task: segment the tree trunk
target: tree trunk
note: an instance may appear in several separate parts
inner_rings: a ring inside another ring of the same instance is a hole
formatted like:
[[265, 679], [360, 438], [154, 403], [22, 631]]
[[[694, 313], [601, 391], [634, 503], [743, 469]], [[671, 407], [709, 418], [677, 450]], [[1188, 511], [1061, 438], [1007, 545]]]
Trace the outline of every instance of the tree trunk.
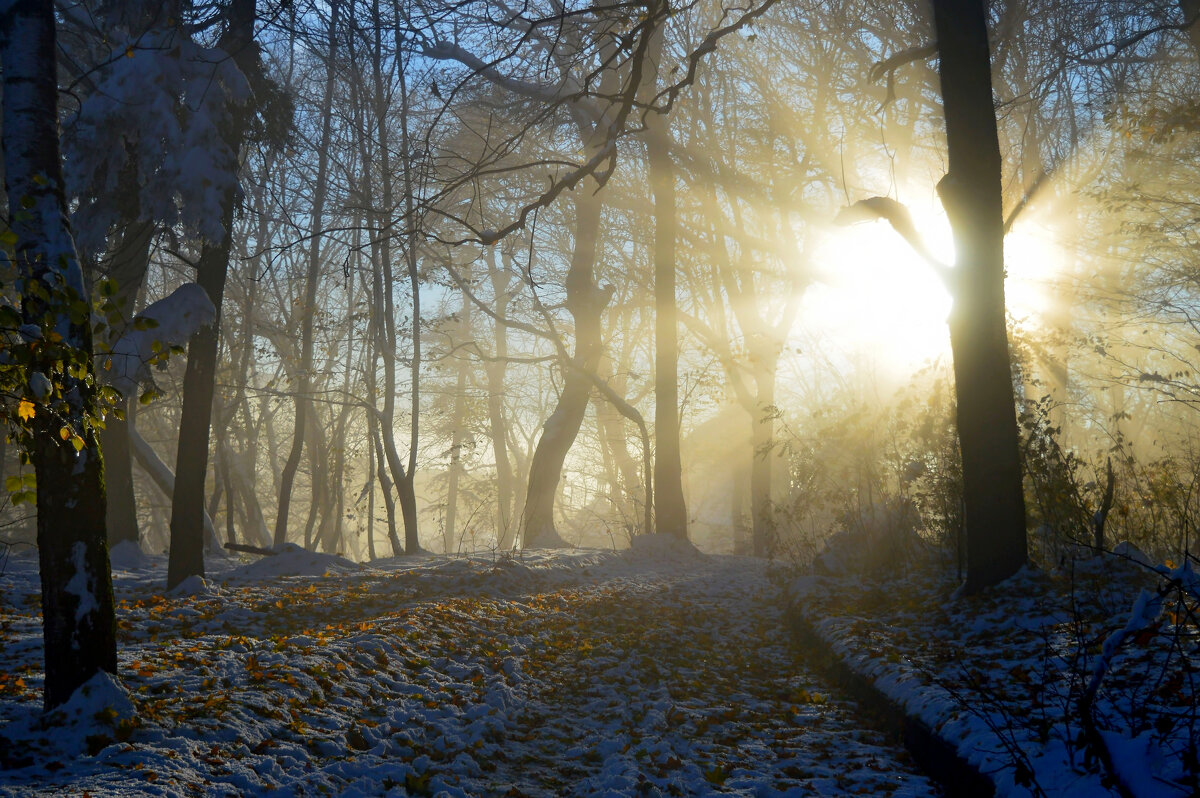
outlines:
[[[505, 382], [508, 352], [507, 325], [497, 322], [494, 329], [495, 345], [495, 361], [485, 365], [488, 390], [488, 403], [489, 425], [496, 468], [497, 505], [496, 522], [497, 547], [502, 550], [510, 548], [515, 538], [515, 527], [513, 523], [515, 494], [513, 470], [508, 450], [508, 426], [504, 410]], [[506, 270], [497, 268], [493, 262], [491, 277], [496, 315], [506, 319], [509, 300], [509, 274]]]
[[[105, 470], [107, 505], [106, 513], [109, 546], [124, 541], [138, 542], [139, 535], [132, 469], [133, 464], [127, 422], [111, 413], [100, 435], [105, 457]], [[116, 281], [118, 288], [115, 299], [128, 318], [133, 318], [135, 305], [146, 275], [154, 226], [151, 222], [138, 220], [131, 208], [131, 217], [125, 227], [120, 245], [110, 261], [107, 271], [109, 278]], [[126, 414], [130, 413], [132, 397], [126, 397], [122, 405]]]
[[[384, 366], [383, 407], [379, 418], [380, 434], [383, 451], [380, 470], [382, 480], [385, 462], [392, 475], [384, 494], [389, 510], [389, 519], [393, 517], [394, 501], [391, 495], [391, 484], [397, 487], [402, 508], [406, 545], [410, 536], [416, 536], [416, 508], [411, 493], [406, 496], [403, 486], [405, 479], [405, 470], [395, 446], [395, 395], [396, 391], [395, 352], [396, 341], [394, 295], [394, 279], [391, 260], [391, 233], [384, 229], [384, 220], [389, 219], [394, 207], [393, 187], [387, 117], [388, 106], [383, 84], [382, 43], [382, 19], [379, 12], [379, 2], [375, 0], [372, 6], [372, 19], [375, 29], [375, 45], [373, 56], [374, 101], [378, 142], [378, 170], [382, 191], [382, 210], [374, 214], [376, 227], [372, 241], [372, 252], [376, 258], [375, 283], [376, 303], [382, 302], [382, 314], [376, 308], [375, 319], [382, 315], [382, 325], [377, 326], [377, 339]], [[403, 553], [394, 545], [396, 555]]]
[[532, 458], [522, 525], [524, 547], [565, 547], [565, 543], [555, 530], [554, 503], [566, 456], [578, 433], [586, 411], [592, 384], [588, 374], [594, 373], [602, 348], [601, 317], [610, 293], [602, 291], [595, 285], [593, 273], [602, 204], [595, 181], [590, 178], [574, 189], [576, 226], [575, 247], [566, 280], [567, 308], [575, 322], [575, 350], [573, 361], [576, 367], [565, 369], [564, 387], [556, 408], [546, 422]]
[[[29, 449], [37, 479], [37, 537], [41, 583], [45, 665], [44, 706], [47, 711], [67, 701], [77, 688], [101, 671], [116, 673], [116, 628], [105, 524], [106, 512], [103, 465], [98, 438], [90, 417], [95, 411], [91, 324], [72, 322], [65, 307], [25, 290], [29, 285], [59, 285], [68, 297], [85, 302], [89, 296], [67, 219], [57, 125], [56, 35], [52, 4], [35, 0], [15, 0], [0, 18], [0, 58], [3, 86], [2, 144], [6, 192], [27, 212], [12, 215], [9, 221], [18, 241], [15, 256], [24, 323], [64, 337], [61, 346], [41, 346], [31, 354], [30, 369], [59, 385], [66, 400], [53, 412], [43, 404], [32, 419]], [[64, 427], [82, 442], [80, 450], [59, 436]], [[69, 373], [82, 368], [83, 379]]]
[[756, 403], [751, 415], [753, 427], [751, 437], [753, 451], [750, 472], [751, 515], [753, 552], [755, 557], [766, 557], [773, 554], [776, 541], [772, 497], [773, 461], [776, 455], [773, 449], [774, 420], [777, 412], [775, 405], [775, 392], [778, 352], [759, 351], [755, 359], [758, 365], [755, 371]]
[[[619, 505], [643, 509], [644, 485], [637, 460], [630, 452], [628, 445], [626, 423], [620, 408], [609, 398], [596, 393], [593, 400], [602, 450], [605, 454], [605, 464], [612, 487], [613, 501]], [[626, 388], [626, 382], [623, 376], [616, 375], [613, 361], [607, 352], [599, 358], [597, 377], [604, 382], [615, 396], [623, 400]], [[639, 528], [646, 525], [641, 520], [634, 522], [634, 526]], [[640, 519], [645, 513], [637, 512], [633, 515]], [[640, 531], [647, 533], [653, 530], [647, 528]]]
[[[456, 526], [459, 483], [462, 471], [461, 454], [463, 443], [463, 428], [466, 406], [467, 380], [470, 368], [470, 361], [465, 357], [460, 357], [456, 379], [455, 404], [452, 416], [452, 434], [447, 489], [444, 531], [444, 549], [447, 554], [456, 549]], [[468, 341], [472, 339], [471, 303], [464, 290], [460, 314], [458, 341]], [[469, 271], [465, 275], [468, 280], [470, 276]]]
[[[410, 555], [420, 552], [415, 484], [419, 438], [421, 346], [419, 277], [417, 251], [417, 222], [415, 208], [415, 189], [412, 172], [415, 157], [409, 134], [409, 100], [405, 75], [407, 64], [401, 64], [398, 70], [401, 110], [400, 125], [402, 150], [404, 154], [403, 183], [405, 198], [406, 241], [405, 252], [412, 299], [412, 334], [413, 348], [410, 373], [410, 435], [407, 471], [398, 481], [399, 496], [403, 512], [405, 531], [405, 553]], [[402, 39], [397, 26], [396, 57], [400, 61]]]
[[[106, 419], [106, 428], [99, 433], [105, 457], [105, 468], [107, 503], [106, 512], [108, 541], [110, 548], [121, 542], [138, 542], [139, 536], [136, 502], [132, 472], [132, 453], [127, 422], [111, 413]], [[130, 403], [127, 398], [122, 404], [128, 414]]]
[[[212, 325], [196, 332], [189, 343], [177, 455], [176, 484], [171, 517], [171, 541], [168, 564], [167, 587], [172, 588], [191, 575], [204, 576], [203, 545], [204, 489], [208, 460], [210, 424], [214, 391], [222, 304], [232, 242], [232, 227], [235, 192], [231, 186], [222, 199], [222, 237], [220, 242], [204, 244], [197, 270], [197, 282], [205, 291], [216, 309]], [[234, 0], [228, 8], [229, 26], [220, 43], [221, 48], [231, 56], [245, 75], [256, 52], [251, 46], [255, 13], [254, 0]], [[233, 158], [228, 168], [236, 173], [238, 152], [243, 139], [247, 120], [244, 111], [232, 110], [223, 132], [224, 141]]]
[[[669, 120], [665, 115], [652, 112], [646, 118], [646, 139], [650, 181], [654, 199], [654, 289], [656, 316], [655, 321], [655, 462], [654, 466], [655, 500], [655, 530], [686, 541], [688, 535], [687, 514], [682, 485], [678, 391], [678, 339], [677, 326], [675, 241], [677, 229], [674, 168], [669, 150]], [[651, 60], [657, 68], [662, 56], [663, 20], [651, 44]]]
[[292, 446], [282, 472], [281, 485], [274, 538], [277, 545], [286, 541], [293, 482], [301, 460], [308, 416], [313, 412], [310, 394], [313, 353], [313, 328], [320, 271], [320, 248], [327, 183], [330, 141], [332, 133], [333, 93], [335, 81], [335, 64], [339, 2], [330, 2], [330, 18], [328, 32], [328, 50], [326, 62], [326, 79], [322, 101], [323, 117], [317, 155], [318, 161], [310, 219], [310, 236], [304, 302], [299, 311], [301, 318], [301, 353], [295, 409], [295, 428]]
[[949, 172], [938, 186], [954, 233], [957, 257], [956, 282], [950, 328], [956, 387], [958, 431], [962, 456], [967, 557], [966, 592], [976, 592], [1013, 575], [1027, 560], [1025, 517], [1010, 355], [1008, 345], [1004, 301], [1003, 214], [1001, 196], [1001, 164], [992, 89], [986, 22], [986, 4], [981, 0], [934, 0], [934, 14], [949, 155]]
[[367, 504], [367, 534], [368, 556], [369, 561], [374, 561], [376, 557], [374, 534], [374, 517], [375, 505], [374, 498], [375, 494], [374, 483], [376, 476], [376, 462], [374, 442], [374, 431], [372, 425], [369, 435], [367, 446], [368, 454]]

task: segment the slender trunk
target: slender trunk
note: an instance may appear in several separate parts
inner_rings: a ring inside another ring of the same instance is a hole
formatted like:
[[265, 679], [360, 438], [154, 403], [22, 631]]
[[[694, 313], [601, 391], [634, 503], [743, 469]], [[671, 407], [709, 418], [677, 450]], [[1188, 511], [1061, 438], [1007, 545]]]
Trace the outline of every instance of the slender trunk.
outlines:
[[217, 444], [224, 455], [227, 473], [231, 482], [229, 487], [231, 503], [234, 491], [241, 497], [244, 523], [246, 532], [243, 536], [247, 542], [252, 542], [263, 547], [271, 545], [272, 537], [256, 495], [252, 479], [248, 476], [244, 466], [227, 441], [222, 441]]
[[[108, 543], [110, 547], [122, 542], [138, 542], [140, 538], [137, 517], [137, 509], [132, 472], [132, 453], [127, 422], [111, 414], [107, 417], [105, 429], [101, 431], [100, 438], [105, 457], [105, 470], [107, 499], [106, 522], [108, 533]], [[130, 400], [121, 401], [125, 412], [129, 412]]]
[[[687, 540], [687, 515], [682, 486], [678, 385], [678, 341], [677, 324], [675, 243], [677, 228], [674, 167], [669, 150], [670, 140], [669, 120], [665, 115], [652, 112], [646, 116], [646, 139], [650, 182], [654, 199], [654, 224], [655, 370], [655, 451], [654, 480], [656, 492], [655, 531]], [[662, 58], [664, 21], [660, 23], [651, 42], [649, 59], [656, 67], [651, 74], [656, 75]]]
[[[488, 403], [489, 425], [496, 468], [497, 503], [496, 526], [497, 546], [502, 550], [510, 548], [515, 538], [513, 503], [515, 496], [513, 471], [507, 444], [508, 427], [504, 409], [505, 380], [508, 354], [507, 326], [497, 322], [494, 329], [496, 361], [485, 365], [488, 388]], [[502, 270], [493, 269], [492, 276], [494, 299], [497, 315], [502, 318], [506, 317], [509, 299], [508, 288], [508, 273]]]
[[[414, 183], [412, 173], [415, 158], [409, 132], [410, 111], [404, 64], [398, 70], [401, 105], [400, 127], [403, 156], [403, 185], [405, 197], [406, 241], [406, 259], [412, 299], [412, 354], [410, 376], [410, 435], [407, 473], [398, 482], [399, 495], [404, 517], [406, 554], [414, 554], [420, 551], [415, 484], [419, 438], [421, 344], [420, 321], [420, 301]], [[398, 28], [396, 58], [400, 60], [401, 42]]]
[[[459, 359], [456, 381], [455, 403], [452, 419], [452, 438], [451, 442], [444, 530], [444, 548], [446, 553], [453, 551], [456, 543], [455, 533], [456, 527], [459, 483], [462, 471], [461, 454], [463, 443], [463, 429], [466, 407], [467, 380], [470, 369], [470, 362], [465, 356]], [[466, 292], [463, 292], [458, 341], [470, 341], [472, 336], [471, 304]], [[464, 276], [470, 280], [469, 270]]]
[[756, 395], [756, 405], [752, 413], [752, 437], [753, 455], [751, 463], [750, 484], [753, 552], [756, 557], [770, 556], [774, 551], [775, 535], [772, 497], [773, 461], [776, 455], [773, 450], [775, 409], [775, 393], [777, 354], [772, 358], [769, 353], [760, 352], [758, 357], [759, 367], [755, 371]]
[[309, 510], [305, 525], [305, 548], [313, 551], [315, 544], [314, 531], [319, 514], [323, 520], [328, 517], [328, 508], [331, 503], [329, 472], [329, 465], [327, 461], [329, 450], [324, 434], [324, 429], [316, 413], [310, 415], [307, 424], [307, 443], [310, 454], [310, 495]]
[[[391, 484], [401, 486], [406, 475], [395, 445], [395, 395], [396, 391], [395, 352], [396, 341], [394, 295], [394, 278], [391, 259], [391, 235], [384, 227], [384, 220], [390, 220], [394, 210], [393, 184], [387, 120], [388, 107], [383, 86], [382, 47], [382, 25], [378, 0], [371, 5], [375, 35], [375, 47], [373, 53], [374, 100], [379, 147], [378, 160], [382, 194], [382, 209], [375, 214], [376, 227], [372, 244], [373, 253], [377, 255], [376, 286], [376, 300], [383, 303], [382, 324], [377, 329], [377, 339], [384, 366], [383, 408], [380, 414], [379, 429], [384, 457], [380, 461], [386, 463], [392, 474], [384, 496], [389, 509], [389, 520], [394, 516], [394, 501], [391, 495]], [[400, 490], [406, 540], [409, 536], [410, 516], [414, 535], [416, 521], [415, 502], [408, 504], [408, 497]], [[397, 555], [402, 552], [394, 546]]]
[[382, 436], [376, 422], [371, 422], [371, 431], [375, 453], [381, 490], [385, 506], [389, 540], [392, 550], [393, 556], [398, 556], [404, 553], [398, 534], [395, 516], [395, 501], [392, 494], [393, 484], [390, 478], [388, 469], [383, 466], [385, 455], [384, 446], [381, 440]]
[[[67, 701], [77, 688], [101, 671], [116, 673], [116, 627], [105, 523], [106, 511], [103, 464], [98, 437], [90, 417], [95, 413], [91, 326], [71, 321], [63, 308], [23, 288], [32, 285], [60, 285], [69, 298], [85, 301], [88, 295], [67, 218], [57, 128], [56, 35], [52, 4], [35, 0], [15, 0], [0, 19], [0, 58], [3, 86], [3, 120], [0, 134], [6, 194], [27, 212], [12, 215], [9, 222], [18, 239], [15, 256], [22, 299], [22, 322], [44, 330], [43, 341], [54, 331], [64, 338], [60, 346], [44, 346], [31, 353], [31, 373], [40, 373], [60, 386], [65, 400], [56, 414], [44, 406], [30, 421], [29, 451], [37, 479], [37, 533], [41, 586], [45, 664], [44, 707], [49, 710]], [[64, 426], [84, 444], [79, 450], [58, 435]], [[75, 368], [82, 369], [84, 377], [70, 375]]]
[[[600, 359], [597, 375], [608, 387], [611, 397], [596, 393], [593, 402], [597, 418], [598, 432], [612, 489], [613, 501], [619, 505], [632, 507], [640, 511], [644, 511], [645, 482], [636, 459], [629, 451], [625, 421], [628, 417], [622, 410], [632, 407], [624, 400], [625, 379], [615, 374], [611, 357], [606, 352]], [[635, 512], [634, 517], [639, 519], [631, 525], [645, 533], [652, 531], [645, 522], [645, 512]]]
[[934, 9], [949, 154], [949, 172], [938, 186], [954, 233], [957, 256], [956, 287], [950, 327], [957, 400], [957, 424], [962, 457], [967, 555], [966, 591], [975, 592], [1013, 575], [1028, 559], [1018, 437], [1004, 302], [1003, 227], [1000, 156], [993, 99], [986, 22], [986, 4], [981, 0], [935, 0]]
[[[100, 435], [102, 447], [105, 453], [105, 473], [107, 500], [107, 526], [110, 546], [123, 541], [137, 542], [139, 538], [137, 511], [132, 472], [132, 457], [126, 421], [111, 413]], [[117, 282], [118, 290], [115, 299], [129, 317], [133, 316], [133, 309], [145, 279], [154, 227], [151, 222], [137, 221], [135, 216], [126, 226], [120, 246], [110, 261], [108, 272], [109, 277]], [[121, 404], [127, 415], [131, 408], [131, 397], [126, 397]]]
[[214, 482], [214, 489], [209, 497], [206, 512], [210, 518], [215, 519], [220, 508], [221, 502], [224, 497], [226, 483], [221, 454], [218, 446], [213, 462]]
[[374, 486], [376, 466], [373, 427], [372, 425], [367, 446], [368, 453], [367, 506], [367, 533], [368, 555], [370, 561], [374, 561], [376, 557], [374, 534], [375, 491]]
[[601, 317], [610, 295], [595, 285], [593, 274], [602, 204], [595, 181], [589, 179], [575, 189], [575, 210], [576, 224], [575, 247], [566, 280], [567, 308], [575, 322], [575, 350], [573, 361], [576, 367], [565, 369], [564, 387], [556, 408], [546, 422], [532, 458], [522, 525], [524, 547], [562, 547], [566, 545], [556, 531], [554, 517], [554, 503], [566, 456], [578, 433], [585, 414], [592, 386], [590, 374], [594, 373], [602, 350]]
[[[313, 328], [320, 271], [320, 248], [328, 171], [328, 154], [332, 132], [333, 97], [339, 2], [330, 2], [330, 13], [326, 75], [322, 106], [324, 110], [318, 152], [317, 172], [310, 218], [310, 237], [304, 303], [299, 310], [301, 317], [301, 354], [295, 410], [295, 428], [292, 446], [282, 473], [274, 540], [278, 545], [286, 540], [292, 488], [302, 455], [307, 419], [312, 412], [310, 395], [313, 352]], [[311, 529], [311, 519], [306, 528]]]
[[[330, 471], [329, 488], [332, 492], [333, 512], [325, 515], [317, 536], [324, 550], [330, 553], [347, 550], [344, 534], [345, 498], [346, 432], [353, 406], [347, 402], [341, 406], [331, 442], [331, 450], [334, 456]], [[354, 347], [355, 343], [354, 322], [350, 320], [343, 367], [343, 392], [346, 397], [351, 396]], [[350, 271], [347, 280], [348, 314], [353, 315], [355, 287], [354, 272]]]
[[747, 524], [747, 512], [749, 485], [748, 471], [752, 464], [737, 458], [733, 465], [730, 483], [730, 525], [732, 532], [733, 553], [737, 555], [749, 555], [753, 553], [753, 541], [752, 524]]
[[226, 231], [222, 242], [216, 245], [206, 244], [203, 248], [196, 279], [213, 301], [217, 311], [213, 323], [193, 334], [188, 349], [188, 359], [185, 375], [170, 529], [171, 533], [167, 584], [169, 590], [191, 575], [204, 576], [204, 488], [208, 464], [210, 423], [214, 396], [221, 304], [227, 272], [230, 244], [229, 230], [232, 224], [233, 191], [228, 191], [224, 199], [225, 212], [222, 221]]

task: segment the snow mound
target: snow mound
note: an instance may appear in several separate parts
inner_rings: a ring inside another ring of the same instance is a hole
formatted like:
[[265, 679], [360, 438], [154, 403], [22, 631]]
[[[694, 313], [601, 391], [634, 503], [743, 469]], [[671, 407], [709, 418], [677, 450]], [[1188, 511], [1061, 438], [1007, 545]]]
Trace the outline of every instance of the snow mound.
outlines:
[[12, 721], [3, 727], [0, 742], [8, 749], [0, 762], [7, 760], [9, 765], [24, 766], [36, 759], [75, 758], [85, 754], [92, 755], [113, 741], [116, 730], [133, 722], [138, 712], [128, 692], [115, 675], [101, 671], [80, 686], [65, 703], [46, 714], [34, 713]]
[[169, 591], [168, 595], [175, 597], [209, 597], [219, 595], [220, 591], [212, 583], [197, 575], [193, 575], [185, 579]]
[[1116, 557], [1124, 559], [1132, 563], [1150, 568], [1153, 568], [1156, 564], [1151, 557], [1142, 551], [1132, 543], [1128, 541], [1122, 541], [1113, 549], [1113, 553]]
[[663, 560], [676, 561], [689, 558], [702, 558], [703, 556], [693, 544], [686, 540], [682, 540], [671, 535], [660, 533], [645, 535], [635, 535], [631, 541], [630, 555], [637, 560]]
[[[129, 694], [116, 675], [101, 670], [76, 690], [67, 702], [50, 712], [47, 718], [49, 724], [60, 727], [92, 727], [97, 723], [107, 723], [131, 719], [138, 714]], [[97, 716], [109, 718], [104, 721], [97, 720]]]
[[109, 555], [111, 568], [115, 570], [129, 571], [146, 570], [154, 567], [155, 563], [153, 559], [142, 550], [138, 542], [126, 540], [118, 543], [110, 549]]
[[256, 562], [235, 569], [229, 572], [226, 578], [232, 580], [260, 580], [286, 576], [325, 576], [329, 575], [361, 572], [365, 569], [360, 565], [340, 556], [309, 551], [291, 542], [272, 547], [275, 554], [266, 556]]

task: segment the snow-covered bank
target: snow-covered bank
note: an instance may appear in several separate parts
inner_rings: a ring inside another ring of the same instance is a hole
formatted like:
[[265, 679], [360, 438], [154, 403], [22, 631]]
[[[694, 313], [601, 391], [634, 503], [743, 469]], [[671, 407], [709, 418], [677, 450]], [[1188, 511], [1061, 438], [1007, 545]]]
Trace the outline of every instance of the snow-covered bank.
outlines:
[[[850, 575], [802, 576], [793, 581], [788, 595], [791, 607], [848, 668], [863, 676], [912, 717], [927, 725], [981, 772], [991, 774], [999, 795], [1101, 796], [1121, 794], [1162, 798], [1194, 794], [1195, 771], [1188, 772], [1187, 759], [1196, 755], [1196, 687], [1192, 676], [1200, 669], [1195, 621], [1188, 608], [1170, 606], [1117, 649], [1110, 645], [1109, 669], [1098, 693], [1093, 716], [1108, 753], [1094, 750], [1078, 703], [1103, 651], [1102, 643], [1129, 623], [1141, 590], [1156, 591], [1161, 579], [1137, 561], [1111, 557], [1079, 560], [1052, 574], [1028, 569], [982, 596], [958, 597], [952, 569], [917, 572], [889, 580], [870, 580]], [[1121, 787], [1103, 765], [1100, 755], [1111, 756]]]
[[653, 542], [634, 551], [531, 552], [522, 556], [398, 559], [363, 566], [294, 549], [271, 557], [214, 562], [206, 581], [164, 597], [162, 559], [121, 554], [115, 576], [121, 631], [121, 671], [133, 714], [97, 708], [67, 736], [38, 726], [40, 650], [35, 566], [30, 558], [14, 558], [0, 581], [0, 717], [7, 750], [24, 752], [0, 774], [0, 794], [186, 795], [279, 794], [618, 795], [930, 794], [932, 786], [906, 763], [904, 754], [870, 732], [807, 669], [790, 646], [777, 593], [764, 563], [744, 558], [707, 557]]

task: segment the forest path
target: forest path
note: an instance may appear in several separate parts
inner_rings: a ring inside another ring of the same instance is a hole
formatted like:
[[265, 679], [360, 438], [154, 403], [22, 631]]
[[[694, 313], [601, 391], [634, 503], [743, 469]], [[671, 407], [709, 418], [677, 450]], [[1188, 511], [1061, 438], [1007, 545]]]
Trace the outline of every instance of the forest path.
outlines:
[[525, 634], [540, 642], [527, 656], [528, 696], [503, 755], [493, 788], [511, 787], [511, 795], [619, 794], [626, 795], [766, 794], [825, 795], [857, 794], [927, 796], [937, 791], [909, 762], [904, 752], [863, 727], [852, 705], [835, 697], [812, 673], [792, 643], [765, 562], [732, 557], [696, 557], [690, 562], [541, 595], [538, 610], [522, 619]]
[[52, 734], [39, 727], [40, 641], [35, 562], [12, 562], [0, 586], [0, 733], [0, 745], [21, 756], [0, 773], [0, 795], [227, 795], [231, 794], [520, 796], [663, 795], [931, 795], [936, 789], [909, 764], [903, 751], [873, 732], [809, 670], [793, 647], [766, 563], [748, 558], [707, 556], [648, 541], [633, 551], [527, 552], [515, 558], [489, 556], [402, 558], [363, 565], [295, 549], [251, 563], [214, 562], [209, 580], [163, 596], [164, 559], [140, 556], [115, 566], [121, 679], [127, 721], [116, 719], [95, 699], [81, 702]]

